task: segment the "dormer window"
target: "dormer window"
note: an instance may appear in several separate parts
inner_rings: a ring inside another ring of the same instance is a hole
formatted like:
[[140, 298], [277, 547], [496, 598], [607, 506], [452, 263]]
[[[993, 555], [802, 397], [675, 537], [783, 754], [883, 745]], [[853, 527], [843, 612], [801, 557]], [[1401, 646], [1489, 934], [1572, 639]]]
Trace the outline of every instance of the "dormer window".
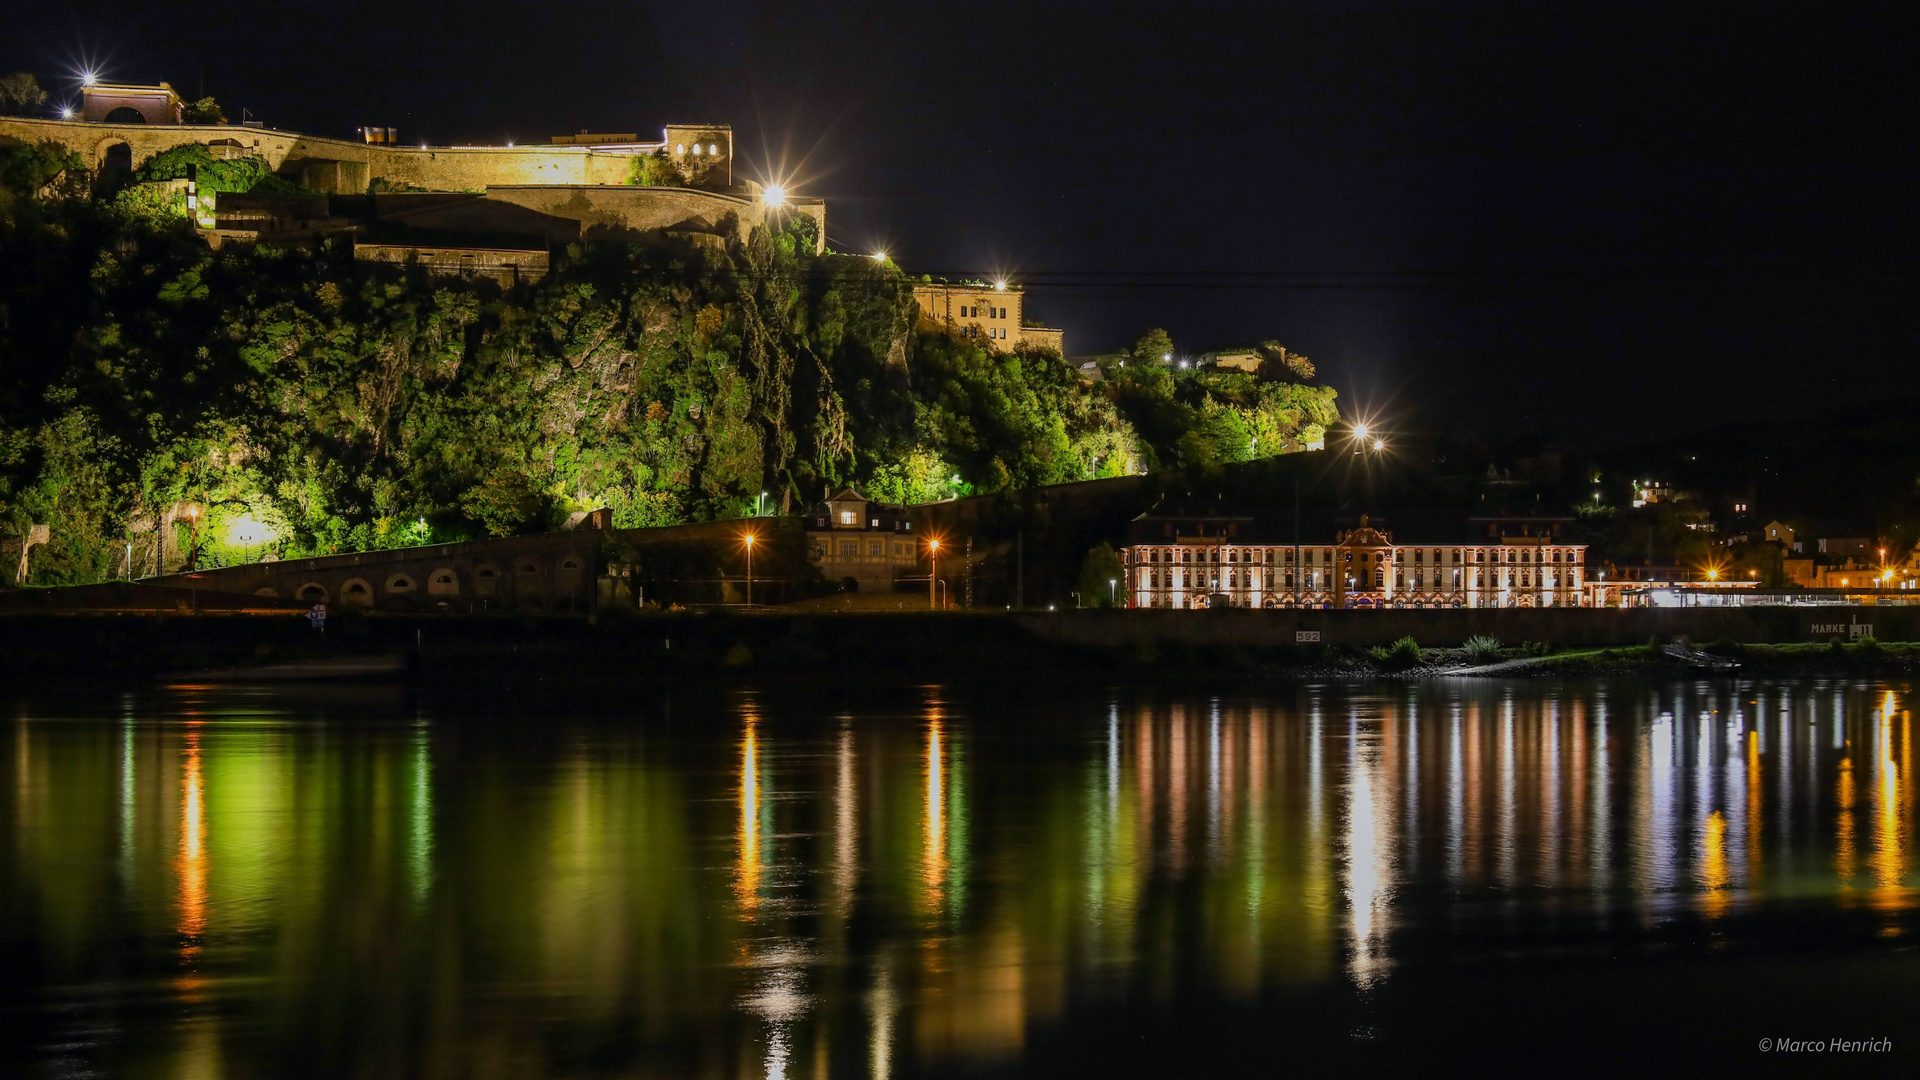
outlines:
[[839, 513], [840, 524], [848, 526], [856, 525], [857, 521], [857, 516], [855, 512], [850, 510], [844, 510]]

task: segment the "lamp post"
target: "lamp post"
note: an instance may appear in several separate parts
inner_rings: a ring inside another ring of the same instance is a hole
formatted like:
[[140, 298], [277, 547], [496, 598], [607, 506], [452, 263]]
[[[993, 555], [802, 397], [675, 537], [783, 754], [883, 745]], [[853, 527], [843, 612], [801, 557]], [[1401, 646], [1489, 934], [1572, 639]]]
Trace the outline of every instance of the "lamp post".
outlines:
[[1117, 606], [1117, 579], [1109, 578], [1110, 592], [1110, 606]]
[[745, 535], [745, 542], [747, 550], [747, 579], [746, 606], [752, 606], [752, 586], [753, 582], [752, 563], [754, 545], [756, 538], [754, 534], [750, 532]]
[[937, 567], [937, 560], [940, 543], [939, 539], [929, 539], [930, 558], [929, 599], [930, 610], [938, 610], [936, 597]]

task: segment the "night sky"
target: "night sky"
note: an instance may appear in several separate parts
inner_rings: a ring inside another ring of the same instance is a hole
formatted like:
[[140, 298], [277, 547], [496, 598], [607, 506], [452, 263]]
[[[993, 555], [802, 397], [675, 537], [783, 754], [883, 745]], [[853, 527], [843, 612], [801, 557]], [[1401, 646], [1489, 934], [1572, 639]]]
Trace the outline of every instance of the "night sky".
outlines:
[[1350, 407], [1385, 409], [1394, 419], [1597, 446], [1758, 416], [1797, 424], [1813, 407], [1920, 392], [1914, 112], [1914, 5], [1811, 5], [1363, 3], [1136, 7], [1062, 4], [436, 3], [54, 4], [11, 10], [0, 43], [0, 71], [31, 69], [56, 96], [78, 97], [74, 71], [90, 56], [110, 80], [169, 82], [286, 129], [347, 136], [359, 124], [398, 124], [404, 140], [533, 141], [582, 128], [655, 134], [665, 122], [731, 122], [746, 175], [793, 171], [798, 192], [829, 198], [830, 243], [847, 251], [887, 250], [910, 272], [1011, 275], [1029, 283], [1029, 313], [1066, 328], [1072, 354], [1114, 349], [1159, 324], [1187, 351], [1275, 338], [1315, 359]]

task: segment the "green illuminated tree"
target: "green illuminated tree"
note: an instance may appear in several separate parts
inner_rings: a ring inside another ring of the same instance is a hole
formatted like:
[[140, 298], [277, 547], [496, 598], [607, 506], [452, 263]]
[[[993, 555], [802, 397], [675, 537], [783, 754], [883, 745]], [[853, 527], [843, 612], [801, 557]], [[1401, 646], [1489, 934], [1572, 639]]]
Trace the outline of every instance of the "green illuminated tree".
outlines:
[[1127, 595], [1124, 568], [1113, 548], [1103, 542], [1089, 550], [1084, 560], [1079, 578], [1079, 589], [1083, 606], [1104, 608], [1123, 605]]

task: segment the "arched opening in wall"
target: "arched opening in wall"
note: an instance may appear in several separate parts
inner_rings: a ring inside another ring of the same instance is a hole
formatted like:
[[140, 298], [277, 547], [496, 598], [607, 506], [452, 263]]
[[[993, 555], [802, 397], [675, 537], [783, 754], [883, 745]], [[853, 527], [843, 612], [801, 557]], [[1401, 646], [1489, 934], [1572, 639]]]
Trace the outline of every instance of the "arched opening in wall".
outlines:
[[403, 574], [395, 574], [388, 579], [385, 586], [385, 591], [389, 594], [412, 594], [416, 588], [416, 584], [410, 576]]
[[496, 595], [500, 571], [492, 565], [482, 565], [476, 569], [474, 576], [476, 594], [483, 597], [491, 597]]
[[143, 124], [147, 122], [145, 116], [137, 110], [130, 107], [122, 106], [111, 110], [104, 116], [104, 122], [112, 124]]
[[324, 603], [327, 599], [327, 590], [317, 582], [309, 582], [300, 587], [296, 595], [300, 600], [311, 603]]
[[853, 593], [859, 592], [859, 582], [857, 578], [849, 576], [841, 578], [840, 587], [842, 592]]
[[440, 568], [433, 571], [428, 577], [427, 591], [430, 596], [454, 596], [459, 594], [458, 575], [450, 568]]
[[253, 595], [262, 597], [275, 598], [279, 596], [277, 589], [270, 587], [264, 587], [256, 590]]
[[133, 164], [131, 147], [123, 141], [109, 141], [97, 150], [98, 167], [95, 180], [96, 187], [102, 194], [118, 191], [131, 181]]
[[348, 581], [343, 587], [341, 596], [343, 603], [359, 606], [366, 606], [371, 604], [373, 600], [373, 591], [369, 583], [362, 579], [356, 578]]
[[579, 595], [583, 574], [583, 563], [578, 557], [567, 556], [558, 564], [556, 578], [556, 588], [568, 610], [575, 610], [578, 602], [582, 599]]
[[542, 569], [539, 563], [530, 559], [524, 559], [516, 562], [514, 578], [514, 592], [516, 596], [531, 596], [543, 591], [541, 579]]

